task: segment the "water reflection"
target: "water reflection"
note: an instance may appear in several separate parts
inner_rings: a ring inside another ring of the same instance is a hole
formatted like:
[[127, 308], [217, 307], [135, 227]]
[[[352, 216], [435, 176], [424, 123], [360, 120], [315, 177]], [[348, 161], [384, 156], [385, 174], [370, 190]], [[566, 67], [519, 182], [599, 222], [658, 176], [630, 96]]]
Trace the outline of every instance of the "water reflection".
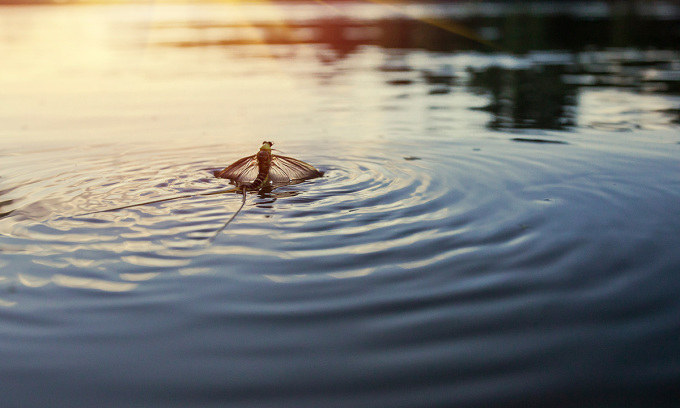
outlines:
[[[460, 3], [410, 7], [402, 13], [339, 4], [342, 19], [326, 7], [272, 3], [265, 6], [222, 4], [11, 9], [0, 17], [11, 19], [12, 42], [0, 42], [0, 88], [0, 142], [7, 150], [0, 167], [0, 313], [0, 373], [10, 406], [51, 406], [57, 393], [63, 405], [144, 406], [210, 406], [495, 407], [536, 405], [537, 397], [562, 407], [603, 406], [645, 407], [675, 396], [666, 385], [677, 383], [679, 200], [677, 101], [673, 85], [678, 50], [608, 49], [615, 29], [639, 21], [603, 22], [609, 14], [582, 2], [569, 10], [542, 2], [535, 17], [504, 3], [474, 2], [468, 12]], [[98, 210], [229, 189], [227, 180], [213, 178], [210, 172], [246, 155], [264, 138], [326, 171], [324, 177], [249, 195], [242, 212], [213, 242], [206, 242], [242, 204], [237, 193], [192, 197], [108, 212]], [[25, 68], [9, 76], [10, 66]]]
[[[598, 122], [607, 123], [607, 118], [585, 122], [579, 119], [582, 90], [607, 88], [624, 89], [647, 94], [677, 94], [680, 88], [679, 39], [675, 25], [679, 10], [650, 5], [635, 7], [629, 2], [612, 8], [602, 2], [590, 7], [587, 12], [569, 4], [546, 4], [533, 7], [503, 4], [488, 7], [445, 5], [418, 8], [405, 6], [387, 8], [393, 12], [370, 18], [356, 3], [341, 7], [335, 15], [322, 7], [316, 17], [305, 19], [239, 21], [161, 22], [153, 27], [153, 44], [160, 47], [203, 48], [223, 47], [233, 49], [249, 45], [267, 46], [278, 57], [294, 60], [299, 58], [299, 49], [309, 47], [322, 65], [342, 66], [341, 61], [359, 58], [374, 46], [386, 57], [384, 62], [372, 67], [383, 75], [385, 85], [397, 88], [416, 87], [425, 89], [429, 96], [449, 95], [456, 86], [463, 86], [475, 94], [489, 96], [486, 105], [468, 107], [489, 113], [488, 128], [496, 130], [520, 129], [565, 130]], [[410, 57], [424, 51], [434, 60], [413, 63]], [[665, 109], [670, 124], [677, 120], [676, 105]], [[320, 78], [327, 78], [329, 74], [325, 71], [317, 73]], [[290, 52], [281, 54], [282, 45]]]
[[109, 280], [105, 280], [57, 274], [52, 277], [52, 281], [55, 285], [69, 288], [84, 289], [92, 289], [109, 292], [124, 292], [132, 290], [136, 288], [139, 285], [135, 283], [120, 282], [116, 282]]
[[469, 85], [472, 90], [489, 94], [490, 100], [487, 106], [479, 108], [492, 114], [492, 118], [488, 125], [491, 129], [532, 128], [558, 130], [566, 129], [576, 124], [577, 87], [560, 81], [566, 68], [558, 66], [539, 66], [528, 69], [514, 70], [492, 67], [480, 70], [470, 70], [471, 78]]
[[316, 274], [312, 275], [308, 274], [285, 274], [279, 275], [265, 274], [263, 277], [277, 283], [284, 283], [307, 282], [311, 280], [317, 280], [325, 278], [344, 279], [365, 277], [375, 272], [376, 268], [362, 268], [354, 270], [349, 270], [341, 272], [331, 272], [324, 274]]
[[154, 25], [156, 43], [182, 47], [213, 46], [230, 46], [256, 43], [273, 45], [290, 44], [322, 44], [346, 56], [364, 44], [388, 49], [418, 49], [437, 52], [455, 52], [476, 50], [524, 53], [534, 50], [560, 50], [583, 51], [587, 46], [602, 49], [617, 47], [656, 48], [678, 49], [675, 21], [679, 13], [678, 8], [647, 4], [640, 8], [640, 2], [630, 2], [628, 7], [609, 7], [603, 3], [599, 3], [601, 10], [583, 11], [589, 7], [578, 8], [573, 4], [540, 3], [531, 5], [500, 3], [485, 6], [473, 3], [452, 4], [441, 6], [434, 5], [402, 4], [371, 5], [349, 2], [338, 7], [324, 7], [318, 4], [314, 10], [300, 6], [306, 13], [294, 13], [294, 6], [287, 5], [293, 12], [289, 14], [280, 14], [273, 20], [259, 19], [244, 21], [232, 18], [203, 21], [163, 21]]
[[108, 292], [126, 292], [134, 289], [139, 285], [136, 283], [122, 282], [62, 274], [56, 274], [47, 278], [35, 276], [25, 273], [19, 273], [16, 280], [22, 285], [29, 288], [39, 288], [51, 284], [63, 287], [77, 289], [91, 289]]

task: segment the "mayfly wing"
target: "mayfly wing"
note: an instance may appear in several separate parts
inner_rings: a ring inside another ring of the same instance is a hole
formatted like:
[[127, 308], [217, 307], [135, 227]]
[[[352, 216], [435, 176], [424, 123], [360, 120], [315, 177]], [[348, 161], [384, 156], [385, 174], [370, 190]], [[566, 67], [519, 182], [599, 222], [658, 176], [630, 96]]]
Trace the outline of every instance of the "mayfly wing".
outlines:
[[289, 157], [276, 155], [272, 155], [272, 160], [269, 175], [270, 180], [275, 183], [288, 182], [296, 180], [302, 180], [311, 178], [320, 177], [323, 173], [311, 165], [300, 160]]
[[256, 155], [252, 155], [238, 160], [220, 172], [216, 174], [216, 177], [229, 179], [235, 182], [244, 183], [253, 181], [258, 176], [258, 165]]

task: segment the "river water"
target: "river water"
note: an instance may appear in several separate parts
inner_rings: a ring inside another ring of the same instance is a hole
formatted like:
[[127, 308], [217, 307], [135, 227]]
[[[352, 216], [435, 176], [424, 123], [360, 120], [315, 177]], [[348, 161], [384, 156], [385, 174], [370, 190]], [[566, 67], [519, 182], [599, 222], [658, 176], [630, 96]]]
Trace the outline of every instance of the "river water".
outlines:
[[[499, 22], [519, 19], [509, 9], [371, 5], [237, 4], [170, 5], [0, 7], [0, 400], [3, 407], [49, 406], [240, 407], [619, 407], [678, 406], [674, 385], [680, 381], [680, 146], [677, 48], [642, 44], [635, 37], [558, 44], [514, 41]], [[214, 178], [212, 172], [256, 151], [263, 140], [272, 140], [277, 153], [305, 160], [326, 173], [322, 178], [248, 194], [244, 208], [224, 230], [219, 230], [242, 204], [238, 194], [198, 195], [230, 188], [228, 181]], [[519, 25], [538, 31], [552, 10]], [[184, 198], [112, 211], [104, 210], [173, 197]], [[474, 23], [453, 18], [463, 12], [482, 15]], [[445, 23], [430, 20], [447, 12], [454, 17]], [[601, 4], [599, 18], [616, 25]]]

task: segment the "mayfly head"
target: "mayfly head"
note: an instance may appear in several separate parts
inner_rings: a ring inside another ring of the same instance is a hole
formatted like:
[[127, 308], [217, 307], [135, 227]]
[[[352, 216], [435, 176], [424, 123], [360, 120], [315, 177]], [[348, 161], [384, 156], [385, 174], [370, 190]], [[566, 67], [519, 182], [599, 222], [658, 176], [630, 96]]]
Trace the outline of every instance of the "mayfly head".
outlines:
[[271, 147], [273, 144], [273, 142], [267, 141], [263, 141], [263, 143], [260, 149], [260, 150], [264, 150], [271, 151]]

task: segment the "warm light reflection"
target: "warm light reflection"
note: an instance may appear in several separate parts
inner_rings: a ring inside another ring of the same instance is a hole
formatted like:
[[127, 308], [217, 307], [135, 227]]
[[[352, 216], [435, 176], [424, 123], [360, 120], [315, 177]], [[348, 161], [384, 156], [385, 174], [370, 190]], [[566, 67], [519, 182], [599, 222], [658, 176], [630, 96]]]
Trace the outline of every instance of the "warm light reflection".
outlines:
[[352, 270], [341, 272], [336, 272], [312, 274], [279, 275], [265, 274], [263, 277], [277, 283], [289, 283], [309, 279], [317, 279], [325, 277], [328, 277], [336, 279], [343, 279], [365, 277], [375, 272], [376, 268], [364, 268], [362, 269]]
[[296, 275], [263, 275], [265, 278], [269, 279], [274, 282], [279, 283], [287, 283], [306, 278], [309, 275], [305, 274], [300, 274]]
[[119, 274], [120, 278], [124, 280], [131, 281], [145, 281], [150, 280], [158, 276], [161, 273], [155, 272], [149, 272], [147, 273], [123, 273]]
[[178, 273], [183, 276], [190, 276], [199, 274], [208, 273], [212, 271], [210, 268], [202, 267], [194, 267], [192, 268], [182, 268], [178, 270]]
[[403, 1], [389, 0], [367, 0], [373, 3], [383, 6], [395, 11], [400, 14], [444, 30], [451, 33], [487, 46], [497, 50], [502, 48], [496, 44], [482, 38], [474, 31], [460, 24], [449, 21], [445, 21], [416, 15], [404, 7], [407, 3]]
[[59, 268], [59, 269], [68, 267], [69, 263], [62, 260], [53, 260], [48, 258], [46, 259], [38, 258], [30, 260], [32, 263], [45, 266], [52, 268]]
[[58, 286], [81, 289], [94, 289], [109, 292], [123, 292], [132, 290], [138, 287], [138, 284], [134, 283], [120, 282], [115, 282], [96, 279], [71, 276], [57, 274], [52, 277], [52, 282]]
[[466, 247], [458, 248], [452, 250], [446, 251], [437, 255], [422, 260], [402, 263], [397, 265], [405, 269], [415, 269], [428, 267], [436, 264], [445, 260], [454, 258], [458, 256], [480, 250], [481, 248], [475, 246]]
[[[435, 230], [431, 231], [424, 231], [393, 239], [369, 243], [363, 243], [359, 244], [301, 251], [292, 251], [291, 255], [295, 257], [320, 257], [352, 254], [354, 255], [375, 253], [402, 248], [406, 248], [410, 245], [419, 242], [436, 239], [445, 236], [451, 235], [451, 233]], [[372, 230], [371, 226], [365, 226], [363, 233]]]
[[0, 307], [12, 307], [16, 305], [18, 303], [13, 301], [8, 301], [0, 298]]
[[334, 278], [339, 279], [354, 278], [367, 276], [373, 273], [377, 268], [362, 268], [364, 269], [351, 270], [343, 272], [328, 273], [327, 275]]
[[26, 287], [35, 288], [44, 286], [52, 282], [52, 280], [48, 278], [42, 278], [20, 273], [17, 277], [19, 282]]
[[124, 256], [120, 259], [125, 262], [133, 265], [149, 267], [175, 267], [184, 266], [190, 263], [192, 261], [189, 259], [174, 259], [132, 255], [128, 256]]

